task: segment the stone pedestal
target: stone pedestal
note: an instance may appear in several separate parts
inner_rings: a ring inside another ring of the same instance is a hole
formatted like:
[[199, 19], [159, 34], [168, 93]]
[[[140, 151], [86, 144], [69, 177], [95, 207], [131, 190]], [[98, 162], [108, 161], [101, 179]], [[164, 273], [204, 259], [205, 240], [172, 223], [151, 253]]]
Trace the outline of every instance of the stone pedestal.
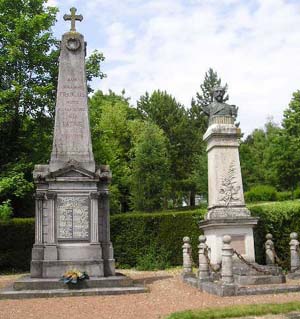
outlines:
[[232, 239], [231, 244], [233, 249], [237, 251], [246, 259], [251, 262], [255, 262], [255, 257], [253, 233], [253, 228], [257, 223], [257, 218], [251, 217], [250, 212], [245, 206], [239, 156], [239, 147], [240, 129], [234, 125], [234, 119], [230, 116], [216, 116], [210, 120], [210, 125], [203, 138], [207, 143], [208, 165], [208, 211], [206, 215], [205, 220], [200, 223], [200, 227], [204, 232], [207, 239], [207, 244], [210, 249], [212, 265], [221, 263], [222, 239], [224, 235], [230, 235]]
[[85, 170], [77, 163], [71, 160], [64, 168], [52, 173], [47, 165], [36, 166], [34, 172], [37, 189], [36, 196], [36, 238], [32, 252], [31, 277], [38, 278], [58, 278], [66, 271], [75, 268], [86, 272], [92, 277], [111, 276], [115, 274], [114, 262], [112, 245], [110, 241], [109, 224], [108, 187], [111, 176], [107, 166], [103, 166], [94, 173]]

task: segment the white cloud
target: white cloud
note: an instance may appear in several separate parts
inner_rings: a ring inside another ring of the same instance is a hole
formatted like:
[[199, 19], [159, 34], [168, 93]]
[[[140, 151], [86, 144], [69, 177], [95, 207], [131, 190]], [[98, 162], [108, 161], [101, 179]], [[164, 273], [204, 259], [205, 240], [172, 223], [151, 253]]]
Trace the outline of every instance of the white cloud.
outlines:
[[83, 5], [82, 0], [77, 0], [75, 4], [83, 9], [86, 21], [88, 20], [90, 31], [97, 40], [89, 45], [99, 48], [106, 55], [105, 71], [108, 75], [107, 79], [95, 82], [100, 89], [111, 89], [120, 92], [124, 87], [133, 101], [146, 91], [157, 89], [166, 90], [187, 106], [199, 87], [209, 67], [213, 67], [229, 86], [230, 102], [239, 106], [239, 115], [242, 130], [248, 133], [253, 129], [264, 124], [270, 114], [279, 122], [284, 108], [288, 105], [292, 92], [300, 88], [300, 31], [299, 27], [300, 15], [300, 3], [281, 0], [254, 0], [250, 1], [224, 0], [151, 0], [109, 0], [92, 0]]

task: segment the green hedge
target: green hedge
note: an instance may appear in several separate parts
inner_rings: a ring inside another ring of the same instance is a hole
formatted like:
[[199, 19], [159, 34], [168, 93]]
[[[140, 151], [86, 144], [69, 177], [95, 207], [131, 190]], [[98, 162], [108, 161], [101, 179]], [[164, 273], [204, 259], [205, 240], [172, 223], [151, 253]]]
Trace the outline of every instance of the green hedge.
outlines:
[[253, 216], [259, 216], [259, 222], [256, 228], [254, 229], [255, 239], [256, 257], [258, 262], [264, 262], [264, 252], [262, 248], [265, 240], [265, 236], [268, 232], [272, 233], [276, 251], [279, 257], [283, 261], [285, 268], [289, 268], [289, 249], [290, 233], [295, 231], [300, 235], [300, 200], [296, 200], [292, 201], [267, 203], [265, 203], [248, 205]]
[[[205, 213], [205, 209], [197, 210], [175, 211], [159, 213], [132, 213], [115, 215], [111, 216], [111, 235], [116, 259], [118, 266], [125, 267], [139, 266], [145, 269], [151, 265], [158, 268], [168, 265], [182, 265], [182, 237], [187, 236], [191, 237], [195, 262], [197, 262], [197, 248], [199, 232], [198, 223], [203, 217]], [[293, 231], [300, 233], [300, 201], [279, 202], [247, 205], [254, 216], [258, 216], [260, 220], [255, 230], [255, 239], [257, 262], [264, 263], [263, 245], [266, 233], [271, 232], [274, 238], [276, 249], [280, 258], [285, 261], [287, 267], [289, 263], [289, 234]], [[34, 239], [34, 219], [13, 219], [12, 221], [0, 223], [0, 271], [29, 270], [31, 251]]]
[[276, 201], [277, 192], [275, 187], [267, 185], [258, 185], [253, 187], [250, 190], [244, 194], [246, 202], [250, 202], [267, 201]]
[[144, 258], [151, 262], [160, 257], [162, 263], [173, 265], [178, 265], [182, 264], [182, 239], [185, 235], [190, 237], [193, 245], [194, 258], [197, 258], [197, 239], [199, 235], [198, 223], [203, 217], [206, 211], [205, 209], [198, 210], [179, 212], [132, 214], [114, 215], [111, 219], [111, 231], [116, 260], [121, 265], [135, 266], [140, 265]]
[[0, 271], [13, 271], [28, 270], [29, 268], [31, 256], [31, 249], [34, 242], [34, 218], [20, 218], [18, 219], [13, 219], [10, 221], [0, 223]]
[[295, 188], [294, 192], [290, 191], [277, 191], [275, 187], [268, 185], [258, 185], [253, 187], [248, 191], [244, 193], [245, 201], [248, 203], [267, 201], [286, 201], [300, 198], [300, 188]]

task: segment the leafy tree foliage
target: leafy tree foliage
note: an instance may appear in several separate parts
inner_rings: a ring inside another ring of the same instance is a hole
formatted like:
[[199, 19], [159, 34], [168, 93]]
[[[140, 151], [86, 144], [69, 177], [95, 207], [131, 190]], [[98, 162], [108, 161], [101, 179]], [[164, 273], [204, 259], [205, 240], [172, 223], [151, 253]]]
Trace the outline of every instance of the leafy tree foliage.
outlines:
[[[86, 69], [86, 76], [88, 84], [91, 80], [92, 82], [93, 78], [98, 78], [102, 79], [108, 76], [104, 73], [103, 73], [100, 66], [103, 61], [104, 63], [105, 58], [103, 54], [97, 50], [94, 50], [91, 55], [87, 58], [85, 63]], [[89, 84], [88, 86], [88, 91], [89, 93], [93, 92], [93, 90]]]
[[[57, 9], [53, 7], [47, 7], [46, 0], [0, 0], [0, 132], [0, 205], [4, 201], [10, 200], [17, 215], [33, 212], [33, 202], [31, 196], [33, 187], [31, 174], [35, 163], [46, 163], [49, 159], [52, 141], [53, 119], [57, 82], [59, 43], [54, 37], [51, 28], [56, 20]], [[100, 63], [105, 59], [100, 52], [94, 52], [87, 60], [87, 73], [89, 81], [95, 76], [104, 77], [100, 69]], [[16, 196], [14, 190], [16, 186], [23, 191], [21, 196]]]
[[129, 121], [134, 118], [134, 110], [130, 108], [128, 99], [123, 95], [117, 95], [110, 91], [107, 95], [98, 90], [89, 100], [90, 110], [90, 116], [92, 139], [94, 153], [95, 159], [98, 164], [109, 164], [113, 174], [113, 178], [111, 188], [111, 208], [113, 212], [127, 211], [129, 208], [129, 181], [130, 169], [129, 165], [130, 159], [131, 137]]
[[191, 187], [191, 162], [195, 152], [197, 144], [195, 141], [197, 132], [191, 127], [188, 113], [185, 109], [184, 106], [177, 102], [176, 99], [164, 91], [157, 90], [150, 95], [147, 93], [139, 99], [136, 105], [142, 119], [146, 121], [151, 121], [158, 125], [164, 132], [168, 140], [168, 150], [170, 161], [170, 168], [171, 172], [170, 181], [170, 189], [172, 198], [175, 205], [181, 205], [183, 199], [189, 194]]
[[[31, 173], [34, 160], [46, 161], [46, 156], [49, 152], [50, 139], [52, 127], [52, 122], [49, 114], [53, 113], [54, 107], [57, 67], [57, 43], [50, 29], [55, 21], [57, 9], [45, 6], [45, 0], [0, 0], [0, 7], [0, 127], [0, 167], [2, 184], [6, 185], [5, 190], [15, 187], [14, 180], [24, 181], [24, 187], [30, 192], [33, 186], [27, 187], [27, 178]], [[3, 193], [3, 187], [0, 193], [0, 201], [15, 196], [13, 193]], [[14, 208], [25, 206], [23, 202], [16, 199], [13, 203]], [[11, 172], [15, 173], [16, 177], [10, 176]]]
[[132, 152], [133, 158], [132, 162], [131, 183], [130, 182], [131, 188], [132, 206], [134, 210], [143, 211], [152, 211], [162, 209], [167, 200], [169, 176], [169, 162], [167, 146], [167, 140], [162, 130], [156, 125], [150, 122], [134, 121], [131, 123], [133, 134], [133, 147]]
[[300, 147], [299, 149], [300, 141], [300, 90], [294, 93], [291, 101], [288, 108], [284, 112], [282, 125], [283, 127], [282, 133], [278, 137], [276, 146], [277, 148], [274, 153], [275, 165], [280, 183], [282, 188], [294, 190], [299, 184], [300, 176]]
[[241, 143], [240, 150], [240, 157], [243, 180], [244, 188], [245, 191], [256, 185], [262, 184], [267, 185], [272, 185], [279, 187], [279, 183], [274, 161], [274, 157], [277, 151], [278, 138], [281, 132], [281, 128], [270, 119], [265, 125], [264, 129], [256, 129]]

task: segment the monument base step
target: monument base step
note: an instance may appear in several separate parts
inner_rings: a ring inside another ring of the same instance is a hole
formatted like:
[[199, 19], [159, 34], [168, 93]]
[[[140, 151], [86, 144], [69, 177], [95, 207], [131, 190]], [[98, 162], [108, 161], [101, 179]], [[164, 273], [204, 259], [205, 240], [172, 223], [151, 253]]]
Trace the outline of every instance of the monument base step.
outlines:
[[250, 295], [273, 294], [293, 292], [300, 292], [300, 284], [283, 284], [285, 283], [277, 284], [268, 284], [257, 286], [255, 285], [251, 286], [247, 286], [236, 283], [229, 284], [225, 284], [219, 281], [217, 282], [207, 281], [201, 282], [195, 277], [190, 277], [188, 278], [186, 277], [182, 279], [188, 284], [199, 289], [200, 290], [212, 294], [220, 296], [235, 296]]
[[[90, 277], [90, 279], [81, 281], [75, 286], [74, 284], [69, 284], [69, 287], [73, 289], [74, 287], [80, 289], [102, 288], [123, 287], [129, 287], [133, 285], [133, 280], [126, 276], [119, 274], [115, 276], [105, 277]], [[59, 280], [61, 278], [32, 278], [29, 276], [24, 276], [13, 283], [13, 289], [17, 291], [26, 290], [40, 290], [61, 289], [66, 289], [66, 284]]]
[[281, 284], [286, 282], [286, 278], [285, 275], [281, 274], [282, 275], [271, 276], [273, 275], [251, 275], [247, 276], [243, 275], [235, 275], [234, 278], [235, 283], [241, 285], [260, 285], [277, 284]]
[[16, 299], [39, 298], [67, 297], [78, 296], [89, 296], [112, 295], [130, 294], [139, 293], [144, 293], [149, 291], [147, 287], [135, 285], [128, 287], [110, 287], [100, 288], [78, 289], [61, 289], [39, 290], [24, 290], [18, 291], [11, 289], [0, 290], [0, 299]]
[[14, 282], [12, 286], [0, 290], [0, 299], [44, 298], [57, 297], [80, 296], [107, 295], [132, 294], [133, 293], [144, 293], [149, 291], [148, 288], [142, 285], [135, 284], [131, 278], [121, 274], [117, 274], [116, 276], [104, 277], [90, 277], [90, 279], [81, 281], [76, 284], [65, 284], [57, 278], [32, 278], [29, 276], [25, 276]]

